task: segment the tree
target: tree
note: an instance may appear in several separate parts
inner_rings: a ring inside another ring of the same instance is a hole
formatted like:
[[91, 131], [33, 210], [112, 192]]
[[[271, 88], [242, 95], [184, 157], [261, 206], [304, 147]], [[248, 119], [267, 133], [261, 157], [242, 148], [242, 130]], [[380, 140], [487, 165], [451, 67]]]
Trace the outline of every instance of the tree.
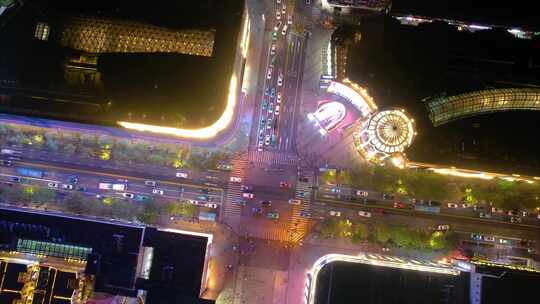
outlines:
[[383, 244], [387, 243], [391, 238], [391, 230], [387, 225], [382, 223], [377, 223], [374, 228], [374, 232], [375, 240]]
[[53, 138], [48, 138], [46, 142], [47, 148], [49, 150], [53, 152], [57, 152], [59, 148], [57, 140]]
[[352, 235], [352, 239], [351, 239], [353, 243], [357, 243], [361, 241], [363, 241], [367, 239], [369, 234], [367, 226], [364, 224], [360, 223], [355, 225]]
[[46, 203], [53, 202], [55, 198], [56, 194], [54, 190], [49, 189], [40, 187], [38, 187], [34, 192], [34, 196], [33, 198], [34, 200]]
[[154, 201], [144, 202], [142, 213], [141, 211], [138, 216], [139, 220], [147, 224], [156, 224], [159, 218], [160, 210], [156, 203]]
[[321, 183], [327, 184], [331, 184], [335, 185], [337, 183], [336, 170], [337, 169], [327, 169], [320, 174], [320, 179]]
[[69, 154], [67, 155], [72, 155], [76, 152], [77, 148], [74, 144], [68, 143], [63, 146], [63, 149], [64, 153]]
[[83, 202], [83, 198], [81, 194], [77, 193], [71, 195], [69, 195], [65, 201], [65, 205], [68, 211], [78, 214], [82, 214], [84, 209]]
[[351, 186], [353, 185], [353, 177], [349, 170], [340, 170], [339, 173], [337, 180], [340, 185], [344, 185]]
[[322, 235], [327, 238], [335, 236], [337, 231], [338, 231], [338, 221], [333, 218], [327, 218], [322, 221], [320, 229]]
[[392, 235], [391, 239], [397, 246], [405, 248], [409, 248], [412, 247], [413, 241], [411, 236], [411, 232], [404, 226], [399, 225], [401, 226], [397, 226], [393, 227], [392, 231]]

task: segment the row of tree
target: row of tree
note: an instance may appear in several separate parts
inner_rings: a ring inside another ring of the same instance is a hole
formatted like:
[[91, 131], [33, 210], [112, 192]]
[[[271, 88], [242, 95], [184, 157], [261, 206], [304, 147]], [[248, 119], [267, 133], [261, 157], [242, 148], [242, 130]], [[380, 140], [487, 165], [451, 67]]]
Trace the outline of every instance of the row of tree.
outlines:
[[229, 152], [219, 150], [213, 151], [174, 144], [160, 144], [156, 145], [149, 142], [138, 140], [128, 140], [105, 135], [90, 134], [75, 132], [62, 132], [30, 127], [4, 125], [0, 125], [0, 145], [12, 145], [37, 149], [43, 149], [55, 153], [62, 153], [66, 155], [76, 155], [83, 158], [98, 159], [115, 162], [122, 165], [136, 163], [149, 163], [162, 166], [171, 166], [177, 168], [185, 168], [202, 170], [215, 169], [218, 163], [230, 158]]
[[353, 224], [350, 220], [338, 220], [333, 218], [329, 218], [322, 221], [320, 225], [320, 232], [323, 237], [330, 238], [345, 238], [349, 239], [354, 243], [365, 241], [374, 242], [378, 243], [384, 246], [395, 246], [406, 249], [433, 250], [449, 250], [454, 249], [457, 245], [457, 237], [455, 233], [451, 231], [427, 231], [416, 229], [411, 229], [407, 226], [378, 223], [374, 225], [369, 225], [362, 223]]
[[470, 178], [455, 177], [438, 174], [428, 170], [404, 170], [389, 166], [375, 166], [368, 165], [350, 170], [327, 170], [321, 174], [321, 182], [344, 185], [360, 189], [366, 189], [389, 193], [412, 198], [445, 202], [467, 202], [472, 204], [481, 203], [489, 203], [508, 210], [517, 209], [534, 209], [540, 206], [540, 188], [537, 183], [529, 183], [522, 181], [509, 181], [501, 179], [486, 180]]
[[10, 186], [4, 185], [0, 185], [0, 197], [2, 202], [12, 204], [18, 206], [24, 206], [38, 208], [44, 208], [79, 214], [96, 216], [101, 217], [122, 219], [132, 221], [137, 221], [149, 224], [155, 224], [162, 217], [179, 216], [189, 218], [194, 217], [198, 215], [198, 210], [196, 206], [182, 201], [170, 201], [168, 202], [156, 201], [150, 198], [142, 202], [133, 202], [135, 201], [111, 197], [107, 197], [100, 199], [77, 192], [59, 192], [54, 190], [33, 185], [16, 185]]

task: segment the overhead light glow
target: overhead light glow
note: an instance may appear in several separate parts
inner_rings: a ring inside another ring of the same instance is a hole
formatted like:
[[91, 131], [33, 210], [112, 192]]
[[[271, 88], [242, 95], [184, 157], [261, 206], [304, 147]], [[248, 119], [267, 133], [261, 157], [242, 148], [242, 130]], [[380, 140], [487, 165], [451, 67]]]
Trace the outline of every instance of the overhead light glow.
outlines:
[[231, 78], [226, 107], [220, 118], [210, 126], [198, 129], [185, 129], [152, 125], [138, 123], [119, 121], [118, 124], [124, 128], [144, 132], [151, 132], [176, 136], [184, 138], [199, 139], [207, 139], [215, 137], [219, 133], [227, 128], [231, 122], [234, 116], [234, 110], [236, 106], [237, 98], [237, 80], [235, 74]]

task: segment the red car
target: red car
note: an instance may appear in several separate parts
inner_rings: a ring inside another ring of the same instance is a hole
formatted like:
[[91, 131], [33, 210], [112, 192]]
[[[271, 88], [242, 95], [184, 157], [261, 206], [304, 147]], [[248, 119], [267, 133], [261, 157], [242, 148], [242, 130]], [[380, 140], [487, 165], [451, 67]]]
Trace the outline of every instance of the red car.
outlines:
[[394, 202], [394, 208], [403, 209], [407, 209], [408, 207], [409, 206], [401, 202]]

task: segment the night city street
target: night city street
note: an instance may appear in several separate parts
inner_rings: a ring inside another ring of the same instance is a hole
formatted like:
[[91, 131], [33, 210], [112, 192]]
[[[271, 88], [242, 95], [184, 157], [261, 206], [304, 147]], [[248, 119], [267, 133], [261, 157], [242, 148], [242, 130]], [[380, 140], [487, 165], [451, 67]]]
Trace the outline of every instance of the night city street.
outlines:
[[0, 125], [0, 304], [21, 303], [127, 304], [214, 303], [222, 304], [453, 303], [526, 303], [540, 279], [540, 145], [537, 140], [540, 93], [540, 22], [525, 11], [513, 16], [512, 7], [460, 3], [396, 0], [214, 0], [177, 3], [161, 0], [142, 6], [119, 0], [61, 4], [50, 0], [0, 1]]

